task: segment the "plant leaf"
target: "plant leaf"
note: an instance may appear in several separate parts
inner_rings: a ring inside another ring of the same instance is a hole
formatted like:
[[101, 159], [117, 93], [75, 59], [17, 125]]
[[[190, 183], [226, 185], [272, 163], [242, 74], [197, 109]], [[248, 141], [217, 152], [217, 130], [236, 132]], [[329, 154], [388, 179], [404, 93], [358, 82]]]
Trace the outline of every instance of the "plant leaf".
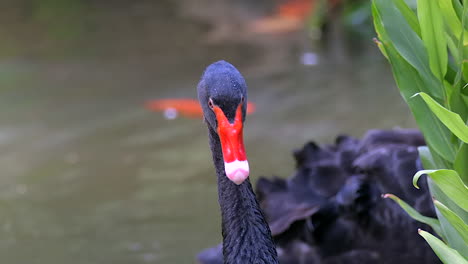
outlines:
[[[448, 50], [449, 48], [450, 53], [452, 56], [455, 64], [458, 65], [462, 62], [462, 54], [460, 54], [459, 49], [458, 42], [458, 38], [454, 37], [451, 33], [447, 32], [446, 32], [445, 36], [447, 40]], [[458, 66], [457, 65], [457, 70], [458, 68]]]
[[392, 194], [386, 194], [382, 197], [386, 198], [390, 198], [399, 204], [401, 208], [405, 210], [412, 218], [418, 221], [426, 224], [430, 226], [437, 234], [441, 236], [442, 234], [439, 221], [435, 218], [433, 218], [422, 215], [409, 205], [398, 197]]
[[421, 176], [425, 174], [429, 174], [438, 171], [436, 170], [422, 170], [418, 171], [414, 176], [413, 179], [413, 186], [418, 189], [419, 189], [419, 186], [417, 184], [418, 181]]
[[462, 70], [461, 68], [462, 72], [462, 75], [465, 82], [468, 81], [468, 60], [467, 62], [466, 60], [462, 62], [462, 68], [461, 66]]
[[[448, 97], [449, 109], [453, 112], [457, 113], [460, 117], [463, 120], [467, 120], [468, 110], [467, 106], [463, 100], [460, 91], [460, 85], [455, 85], [455, 87], [453, 87], [449, 84], [448, 83], [447, 93]], [[467, 68], [468, 65], [467, 62], [463, 62], [461, 66], [461, 68], [463, 71], [463, 75], [465, 74], [464, 71], [468, 73]]]
[[461, 18], [463, 14], [463, 7], [461, 2], [460, 4], [460, 0], [449, 0], [452, 2], [452, 6], [459, 20], [461, 20]]
[[419, 146], [418, 149], [419, 156], [423, 165], [423, 168], [427, 170], [432, 170], [437, 169], [435, 162], [431, 153], [428, 146]]
[[[460, 83], [463, 73], [463, 64], [465, 52], [464, 42], [466, 34], [465, 35], [466, 30], [464, 30], [465, 25], [466, 21], [465, 16], [468, 10], [466, 4], [463, 8], [462, 20], [461, 24], [463, 29], [458, 37], [458, 47], [457, 56], [454, 56], [454, 58], [458, 57], [459, 61], [455, 62], [459, 65], [461, 65], [458, 70], [457, 75], [455, 79], [454, 86], [457, 88], [459, 88], [461, 84]], [[455, 6], [457, 6], [454, 1], [450, 2]]]
[[405, 18], [394, 4], [393, 1], [385, 0], [374, 0], [373, 4], [374, 4], [379, 14], [380, 22], [385, 30], [389, 39], [402, 58], [403, 58], [418, 71], [421, 76], [424, 83], [423, 91], [428, 93], [437, 98], [442, 99], [443, 97], [443, 84], [433, 75], [429, 65], [429, 60], [426, 49], [422, 40], [412, 29], [406, 21]]
[[434, 200], [434, 204], [437, 208], [451, 224], [458, 233], [465, 243], [467, 246], [468, 244], [468, 225], [456, 214], [452, 211], [446, 206], [440, 202], [436, 200]]
[[[443, 240], [452, 248], [456, 250], [463, 256], [468, 259], [468, 246], [463, 240], [455, 229], [451, 224], [447, 218], [438, 210], [436, 210], [437, 217], [439, 220], [443, 235]], [[429, 177], [427, 181], [431, 194], [439, 201], [440, 201], [461, 218], [464, 222], [468, 222], [468, 212], [467, 212], [461, 208], [444, 193], [430, 177]]]
[[428, 95], [422, 92], [416, 95], [420, 95], [432, 111], [447, 128], [460, 139], [464, 142], [468, 144], [468, 127], [458, 114], [450, 111], [445, 108], [438, 103]]
[[[374, 25], [380, 41], [379, 47], [386, 52], [385, 54], [391, 65], [393, 74], [400, 91], [403, 97], [408, 104], [425, 138], [427, 143], [435, 153], [442, 157], [445, 161], [454, 162], [456, 151], [450, 141], [451, 135], [450, 131], [436, 118], [434, 114], [430, 113], [430, 109], [422, 99], [409, 100], [414, 94], [425, 90], [425, 84], [418, 72], [404, 59], [400, 55], [393, 45], [388, 36], [386, 29], [382, 23], [381, 16], [376, 4], [377, 0], [372, 1], [372, 12], [374, 19]], [[441, 159], [438, 157], [434, 157], [434, 160]]]
[[420, 36], [421, 36], [421, 31], [417, 16], [416, 15], [407, 4], [404, 0], [393, 0], [395, 5], [399, 10], [405, 18], [408, 23], [414, 32]]
[[[449, 0], [438, 0], [440, 8], [442, 12], [445, 21], [452, 34], [458, 39], [460, 38], [462, 31], [462, 25], [459, 19], [458, 18], [451, 1]], [[468, 43], [468, 32], [465, 31], [463, 41], [463, 45], [467, 45]]]
[[452, 249], [440, 240], [431, 234], [427, 232], [422, 230], [418, 230], [418, 232], [428, 243], [434, 251], [436, 254], [441, 260], [443, 262], [447, 264], [468, 264], [468, 261], [457, 252], [456, 250]]
[[417, 9], [421, 30], [421, 36], [428, 53], [430, 67], [435, 76], [442, 82], [446, 73], [448, 60], [447, 49], [447, 40], [443, 37], [439, 37], [445, 35], [444, 23], [443, 20], [438, 2], [433, 0], [418, 0], [418, 5]]
[[454, 169], [457, 171], [465, 185], [468, 185], [468, 144], [464, 143], [463, 143], [460, 148], [456, 156], [454, 164]]
[[468, 212], [468, 187], [464, 185], [464, 184], [458, 175], [456, 171], [452, 170], [442, 169], [440, 170], [422, 170], [416, 173], [413, 179], [413, 185], [419, 189], [417, 182], [420, 177], [424, 174], [427, 174], [444, 193], [461, 208]]

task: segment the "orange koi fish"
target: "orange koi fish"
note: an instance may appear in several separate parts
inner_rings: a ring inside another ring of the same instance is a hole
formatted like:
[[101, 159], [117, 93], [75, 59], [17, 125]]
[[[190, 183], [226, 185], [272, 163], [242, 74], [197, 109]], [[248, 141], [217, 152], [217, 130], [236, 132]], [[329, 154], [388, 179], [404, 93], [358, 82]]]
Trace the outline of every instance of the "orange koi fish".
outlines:
[[[202, 109], [199, 103], [196, 99], [184, 98], [177, 99], [165, 99], [151, 100], [145, 103], [145, 108], [157, 112], [163, 112], [165, 117], [168, 119], [175, 119], [179, 115], [190, 118], [195, 118], [199, 119], [203, 118], [203, 114]], [[247, 104], [247, 114], [252, 114], [255, 110], [255, 105], [249, 101]]]
[[285, 17], [294, 18], [300, 20], [305, 20], [311, 11], [313, 7], [314, 3], [314, 1], [310, 0], [290, 0], [285, 3], [281, 5], [277, 8], [277, 14], [281, 17]]
[[298, 30], [304, 26], [304, 22], [313, 10], [317, 0], [288, 0], [276, 7], [274, 14], [270, 16], [264, 17], [256, 20], [251, 23], [251, 31], [258, 33], [269, 33], [269, 34], [290, 32]]

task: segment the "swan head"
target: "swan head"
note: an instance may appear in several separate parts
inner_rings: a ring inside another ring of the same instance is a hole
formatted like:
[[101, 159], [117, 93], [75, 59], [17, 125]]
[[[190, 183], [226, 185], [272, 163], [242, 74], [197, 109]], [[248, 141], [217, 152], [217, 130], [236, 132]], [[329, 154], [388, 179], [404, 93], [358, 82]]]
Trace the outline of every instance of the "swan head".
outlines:
[[224, 61], [219, 61], [208, 66], [201, 78], [197, 88], [198, 92], [198, 98], [202, 107], [206, 123], [212, 130], [216, 132], [220, 139], [226, 176], [233, 182], [238, 185], [245, 181], [249, 175], [249, 167], [243, 142], [243, 124], [246, 116], [247, 96], [247, 86], [245, 80], [237, 69], [229, 63]]

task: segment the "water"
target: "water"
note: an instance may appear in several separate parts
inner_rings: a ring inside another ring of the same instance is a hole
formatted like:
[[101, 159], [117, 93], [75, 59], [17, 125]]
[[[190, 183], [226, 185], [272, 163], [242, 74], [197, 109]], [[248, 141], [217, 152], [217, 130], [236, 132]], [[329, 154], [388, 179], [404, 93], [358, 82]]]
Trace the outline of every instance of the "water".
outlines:
[[[167, 120], [159, 113], [151, 113], [143, 108], [143, 103], [149, 99], [173, 97], [196, 97], [195, 88], [204, 67], [215, 60], [228, 59], [242, 71], [249, 86], [249, 99], [257, 104], [257, 112], [248, 118], [244, 134], [253, 180], [262, 175], [290, 176], [294, 166], [290, 152], [310, 139], [330, 143], [338, 133], [360, 136], [369, 128], [409, 127], [415, 124], [394, 85], [389, 69], [371, 41], [345, 58], [337, 58], [311, 44], [303, 32], [277, 35], [258, 35], [247, 32], [245, 22], [270, 10], [269, 1], [259, 1], [253, 4], [248, 1], [199, 1], [196, 6], [190, 1], [121, 1], [89, 3], [85, 1], [67, 0], [65, 7], [57, 7], [55, 1], [36, 1], [34, 5], [26, 1], [5, 1], [0, 9], [0, 166], [0, 254], [2, 262], [11, 264], [60, 263], [193, 263], [196, 252], [221, 241], [219, 212], [214, 171], [209, 151], [206, 127], [200, 120], [186, 119]], [[316, 52], [319, 65], [305, 66], [300, 63], [304, 52]]]

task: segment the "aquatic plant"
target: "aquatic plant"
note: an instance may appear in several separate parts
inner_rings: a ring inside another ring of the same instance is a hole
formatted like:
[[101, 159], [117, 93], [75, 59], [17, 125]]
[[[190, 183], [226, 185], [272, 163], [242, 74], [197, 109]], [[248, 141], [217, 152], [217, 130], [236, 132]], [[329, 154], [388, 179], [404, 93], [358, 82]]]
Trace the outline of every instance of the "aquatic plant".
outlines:
[[393, 199], [414, 218], [431, 226], [436, 235], [419, 229], [419, 234], [426, 240], [441, 260], [445, 263], [468, 263], [468, 128], [467, 124], [468, 112], [468, 33], [467, 29], [468, 7], [468, 0], [418, 0], [415, 12], [404, 0], [372, 0], [372, 12], [378, 37], [375, 41], [383, 54], [390, 63], [395, 80], [402, 96], [409, 106], [419, 127], [424, 135], [427, 145], [418, 149], [425, 170], [418, 172], [413, 179], [414, 187], [418, 187], [417, 182], [422, 175], [426, 175], [437, 213], [437, 219], [423, 216], [393, 194], [385, 196]]

